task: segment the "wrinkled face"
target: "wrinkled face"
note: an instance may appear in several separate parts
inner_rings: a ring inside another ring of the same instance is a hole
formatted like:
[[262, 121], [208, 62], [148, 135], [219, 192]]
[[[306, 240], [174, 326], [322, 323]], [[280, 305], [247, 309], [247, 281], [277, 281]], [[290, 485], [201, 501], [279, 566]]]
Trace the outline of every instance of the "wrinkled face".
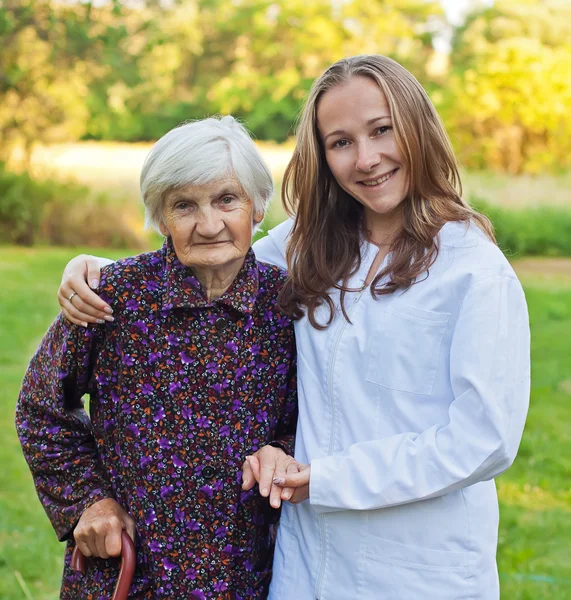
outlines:
[[253, 201], [247, 197], [241, 185], [236, 179], [231, 177], [203, 185], [191, 185], [169, 191], [164, 198], [163, 207], [163, 223], [160, 228], [163, 235], [171, 237], [177, 257], [185, 266], [201, 268], [217, 268], [230, 267], [237, 262], [241, 264], [250, 246], [254, 223], [262, 222], [263, 214], [254, 212]]
[[366, 228], [374, 233], [376, 224], [389, 218], [399, 220], [400, 208], [408, 190], [408, 174], [397, 146], [389, 106], [384, 94], [375, 82], [368, 78], [358, 76], [333, 88], [324, 94], [319, 103], [317, 111], [318, 130], [324, 146], [327, 163], [338, 185], [364, 206]]

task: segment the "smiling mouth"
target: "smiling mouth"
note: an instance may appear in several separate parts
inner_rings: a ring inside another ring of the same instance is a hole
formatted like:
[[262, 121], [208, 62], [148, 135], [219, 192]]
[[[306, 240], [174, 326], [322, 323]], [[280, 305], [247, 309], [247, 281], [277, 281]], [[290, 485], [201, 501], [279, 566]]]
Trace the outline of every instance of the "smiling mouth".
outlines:
[[398, 168], [395, 169], [376, 179], [373, 179], [357, 182], [361, 185], [368, 187], [374, 187], [379, 186], [391, 179], [397, 172]]

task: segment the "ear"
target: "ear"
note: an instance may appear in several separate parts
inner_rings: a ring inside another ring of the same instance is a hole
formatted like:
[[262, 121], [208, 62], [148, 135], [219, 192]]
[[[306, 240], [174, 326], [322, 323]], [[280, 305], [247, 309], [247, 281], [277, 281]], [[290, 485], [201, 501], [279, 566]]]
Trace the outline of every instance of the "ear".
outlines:
[[253, 219], [254, 224], [257, 225], [263, 221], [264, 216], [264, 212], [262, 211], [257, 211], [259, 212], [254, 212]]
[[161, 220], [159, 224], [159, 229], [161, 233], [164, 237], [169, 237], [169, 232], [165, 224], [163, 219], [161, 217]]

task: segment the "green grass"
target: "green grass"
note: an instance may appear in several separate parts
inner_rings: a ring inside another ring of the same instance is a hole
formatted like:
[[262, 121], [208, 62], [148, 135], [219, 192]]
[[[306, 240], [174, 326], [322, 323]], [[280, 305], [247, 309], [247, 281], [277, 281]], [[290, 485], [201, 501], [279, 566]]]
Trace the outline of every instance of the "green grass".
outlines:
[[[571, 574], [569, 568], [571, 552], [571, 453], [571, 435], [568, 427], [571, 417], [571, 352], [568, 341], [571, 337], [571, 262], [533, 261], [527, 259], [517, 268], [526, 289], [529, 304], [532, 329], [533, 384], [531, 409], [519, 456], [514, 466], [498, 480], [501, 506], [501, 523], [499, 557], [503, 600], [568, 600], [571, 596]], [[13, 424], [14, 407], [24, 370], [42, 335], [58, 310], [55, 294], [63, 266], [78, 250], [45, 248], [29, 249], [0, 247], [0, 373], [0, 459], [2, 467], [0, 474], [0, 600], [17, 600], [31, 596], [35, 600], [55, 600], [58, 596], [63, 546], [59, 544], [37, 499], [28, 470], [20, 451]], [[120, 254], [104, 252], [113, 258]], [[23, 590], [17, 574], [29, 593]]]

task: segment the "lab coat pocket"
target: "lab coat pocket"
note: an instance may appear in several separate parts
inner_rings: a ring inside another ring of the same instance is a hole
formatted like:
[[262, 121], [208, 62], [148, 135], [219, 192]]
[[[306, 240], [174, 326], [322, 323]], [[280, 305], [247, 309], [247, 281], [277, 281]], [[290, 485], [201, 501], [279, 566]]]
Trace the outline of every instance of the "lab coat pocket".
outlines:
[[430, 311], [402, 305], [383, 312], [375, 330], [368, 360], [367, 380], [389, 389], [424, 395], [431, 395], [439, 364], [442, 341], [451, 315], [447, 313]]
[[391, 540], [370, 536], [366, 545], [360, 597], [365, 599], [408, 600], [461, 600], [468, 597], [469, 563], [469, 553], [422, 548], [400, 544]]

